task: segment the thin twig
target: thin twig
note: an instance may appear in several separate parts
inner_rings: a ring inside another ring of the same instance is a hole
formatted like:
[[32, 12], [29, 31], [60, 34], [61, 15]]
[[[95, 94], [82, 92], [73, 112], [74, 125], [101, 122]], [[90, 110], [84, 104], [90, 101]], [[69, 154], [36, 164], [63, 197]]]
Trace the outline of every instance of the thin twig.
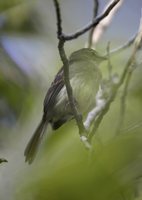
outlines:
[[[133, 44], [134, 44], [135, 41], [139, 34], [140, 34], [141, 30], [140, 29], [142, 29], [140, 26], [139, 30], [139, 32], [137, 33], [129, 40], [124, 44], [122, 46], [118, 47], [117, 48], [110, 51], [110, 53], [111, 55], [122, 51], [123, 50], [124, 50], [129, 47]], [[141, 48], [142, 44], [142, 40], [141, 42], [140, 40], [138, 49]], [[140, 23], [142, 23], [141, 21]], [[142, 22], [142, 19], [141, 20]]]
[[114, 49], [110, 50], [110, 54], [112, 55], [120, 52], [131, 46], [134, 42], [136, 38], [138, 33], [136, 33], [133, 37], [124, 44]]
[[[92, 39], [93, 47], [95, 47], [95, 46], [98, 42], [104, 33], [106, 29], [107, 29], [111, 22], [113, 18], [116, 13], [116, 12], [120, 7], [122, 4], [124, 0], [120, 0], [118, 4], [112, 9], [108, 16], [107, 15], [104, 19], [103, 18], [94, 30], [93, 32]], [[106, 5], [104, 10], [106, 10], [112, 2], [112, 0], [110, 0], [108, 4]]]
[[94, 15], [94, 19], [98, 14], [99, 6], [99, 0], [94, 0], [94, 13], [93, 11]]
[[139, 128], [142, 127], [142, 120], [134, 122], [125, 128], [124, 127], [121, 131], [121, 133], [125, 134], [123, 133], [127, 133], [133, 131], [134, 131]]
[[107, 63], [108, 69], [108, 77], [109, 75], [108, 79], [109, 77], [109, 81], [111, 81], [112, 75], [112, 67], [110, 57], [110, 43], [109, 41], [107, 47], [107, 51], [108, 65]]
[[[98, 14], [99, 6], [99, 0], [94, 0], [94, 4], [93, 15], [93, 21], [95, 19]], [[88, 40], [88, 48], [91, 48], [92, 46], [92, 41], [93, 37], [94, 27], [90, 30]]]
[[60, 38], [59, 43], [59, 45], [58, 46], [61, 59], [63, 63], [64, 75], [64, 79], [65, 83], [68, 96], [70, 104], [73, 114], [78, 126], [79, 130], [80, 136], [85, 135], [86, 137], [86, 132], [82, 121], [82, 117], [81, 113], [79, 113], [77, 109], [75, 104], [75, 100], [73, 96], [73, 93], [69, 78], [69, 63], [67, 57], [65, 53], [64, 46], [64, 40], [63, 42]]
[[61, 37], [65, 38], [63, 39], [67, 41], [75, 39], [84, 34], [92, 28], [97, 26], [100, 22], [101, 21], [106, 17], [108, 16], [111, 11], [120, 1], [121, 0], [114, 0], [102, 14], [94, 19], [94, 21], [90, 23], [80, 30], [79, 30], [72, 34], [68, 35], [63, 34], [63, 36]]
[[58, 1], [59, 0], [54, 0], [54, 4], [56, 11], [57, 25], [57, 33], [58, 39], [62, 34], [62, 21], [61, 17], [60, 8]]
[[121, 98], [120, 109], [120, 114], [117, 127], [116, 134], [118, 135], [120, 132], [123, 126], [124, 118], [125, 118], [126, 106], [126, 101], [128, 90], [129, 85], [134, 69], [134, 68], [130, 70], [128, 71], [130, 72], [128, 72], [124, 88]]
[[64, 37], [62, 37], [62, 24], [60, 8], [58, 1], [59, 0], [54, 0], [54, 4], [56, 9], [57, 27], [57, 36], [59, 40], [59, 42], [58, 47], [60, 56], [63, 63], [64, 77], [65, 84], [67, 92], [70, 105], [75, 119], [79, 129], [79, 132], [80, 136], [87, 136], [86, 131], [83, 124], [82, 120], [82, 116], [78, 111], [76, 107], [72, 89], [69, 78], [69, 62], [64, 49], [64, 45], [65, 41]]

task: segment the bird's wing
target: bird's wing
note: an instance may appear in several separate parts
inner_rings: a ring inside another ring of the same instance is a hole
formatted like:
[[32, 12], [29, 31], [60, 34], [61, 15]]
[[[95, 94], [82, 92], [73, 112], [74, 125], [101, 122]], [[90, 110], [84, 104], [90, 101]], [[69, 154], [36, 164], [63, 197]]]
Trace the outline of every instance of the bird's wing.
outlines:
[[60, 91], [64, 85], [63, 69], [62, 67], [57, 74], [48, 91], [45, 97], [44, 104], [44, 113], [46, 113], [50, 111], [54, 106], [56, 102], [56, 98]]

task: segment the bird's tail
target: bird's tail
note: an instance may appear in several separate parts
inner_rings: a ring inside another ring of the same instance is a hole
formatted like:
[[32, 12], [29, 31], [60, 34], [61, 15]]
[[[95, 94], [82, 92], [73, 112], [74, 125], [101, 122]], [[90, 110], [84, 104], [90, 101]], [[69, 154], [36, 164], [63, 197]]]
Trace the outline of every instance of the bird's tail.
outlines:
[[25, 157], [25, 162], [28, 162], [30, 164], [32, 163], [34, 159], [37, 152], [38, 148], [40, 144], [46, 129], [48, 122], [43, 119], [42, 119], [35, 132], [28, 143], [24, 153]]

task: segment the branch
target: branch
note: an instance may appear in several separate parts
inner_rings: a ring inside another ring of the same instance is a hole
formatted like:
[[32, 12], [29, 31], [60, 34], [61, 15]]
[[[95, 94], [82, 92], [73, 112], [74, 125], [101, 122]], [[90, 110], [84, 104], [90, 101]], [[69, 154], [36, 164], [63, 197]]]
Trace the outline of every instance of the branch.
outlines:
[[58, 1], [59, 0], [54, 0], [55, 9], [56, 9], [57, 27], [57, 36], [59, 40], [59, 42], [58, 47], [60, 56], [63, 63], [64, 77], [65, 84], [69, 101], [72, 111], [78, 127], [80, 136], [84, 136], [85, 137], [81, 138], [84, 143], [87, 147], [89, 146], [87, 142], [87, 139], [85, 139], [87, 135], [85, 128], [82, 121], [82, 116], [78, 111], [76, 107], [75, 100], [73, 96], [73, 93], [69, 78], [69, 62], [64, 49], [65, 38], [63, 37], [62, 30], [62, 24], [60, 8]]
[[94, 18], [98, 15], [99, 5], [99, 0], [94, 0]]
[[63, 37], [65, 41], [67, 41], [75, 39], [84, 34], [92, 28], [97, 26], [100, 22], [101, 21], [106, 17], [108, 16], [111, 11], [120, 1], [121, 0], [113, 0], [113, 1], [100, 16], [96, 17], [93, 22], [90, 23], [85, 27], [73, 34], [67, 35], [63, 34], [62, 37]]
[[131, 46], [134, 42], [138, 34], [137, 32], [133, 37], [124, 44], [120, 46], [115, 49], [111, 50], [110, 53], [112, 55], [120, 52]]
[[[106, 29], [110, 24], [115, 14], [122, 4], [123, 2], [123, 0], [120, 0], [117, 5], [113, 8], [108, 16], [107, 16], [102, 20], [101, 21], [94, 30], [92, 36], [92, 40], [94, 45], [99, 41], [102, 35], [105, 31]], [[113, 1], [111, 0], [110, 0], [105, 9], [108, 8]]]
[[58, 44], [59, 52], [60, 56], [63, 63], [64, 75], [64, 79], [67, 92], [69, 100], [70, 105], [75, 119], [77, 123], [79, 130], [80, 136], [85, 135], [86, 135], [86, 131], [83, 124], [82, 120], [82, 116], [78, 111], [76, 107], [75, 100], [73, 96], [73, 93], [69, 78], [69, 63], [67, 57], [65, 53], [64, 46], [64, 41], [61, 39], [59, 39], [59, 46]]
[[[134, 44], [135, 41], [140, 31], [139, 29], [138, 32], [130, 39], [124, 44], [120, 46], [115, 49], [111, 50], [110, 53], [112, 55], [120, 52], [124, 50]], [[142, 43], [141, 41], [138, 49], [141, 48], [142, 44]], [[105, 56], [108, 54], [104, 55]]]
[[108, 42], [107, 49], [107, 55], [106, 55], [108, 59], [108, 65], [107, 63], [108, 71], [108, 78], [111, 83], [112, 75], [112, 66], [110, 56], [110, 42]]
[[[98, 14], [99, 6], [99, 0], [94, 0], [94, 4], [93, 17], [93, 21], [95, 19]], [[88, 41], [88, 48], [91, 48], [92, 46], [92, 41], [93, 37], [94, 27], [93, 27], [90, 32], [89, 34]]]
[[121, 98], [121, 101], [120, 114], [118, 122], [118, 127], [116, 131], [116, 134], [119, 134], [123, 125], [125, 115], [126, 109], [126, 101], [128, 90], [128, 89], [132, 75], [132, 74], [134, 70], [134, 68], [128, 71], [130, 72], [128, 73], [124, 88]]
[[58, 39], [62, 34], [62, 21], [61, 17], [60, 8], [58, 1], [59, 0], [54, 0], [54, 4], [56, 11], [57, 25], [57, 33]]
[[137, 129], [142, 127], [142, 120], [138, 121], [137, 121], [131, 124], [127, 127], [122, 129], [121, 132], [124, 134], [129, 132], [134, 131]]

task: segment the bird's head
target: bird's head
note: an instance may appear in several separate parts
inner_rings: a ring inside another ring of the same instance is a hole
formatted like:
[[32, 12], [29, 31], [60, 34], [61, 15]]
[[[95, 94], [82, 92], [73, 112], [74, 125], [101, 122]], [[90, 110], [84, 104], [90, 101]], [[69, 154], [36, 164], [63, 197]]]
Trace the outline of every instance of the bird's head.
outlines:
[[74, 62], [82, 60], [90, 61], [91, 60], [95, 61], [98, 65], [99, 64], [103, 61], [107, 60], [107, 57], [106, 56], [102, 56], [96, 51], [92, 49], [88, 48], [84, 48], [79, 50], [78, 50], [72, 53], [69, 59], [71, 61], [69, 62]]

